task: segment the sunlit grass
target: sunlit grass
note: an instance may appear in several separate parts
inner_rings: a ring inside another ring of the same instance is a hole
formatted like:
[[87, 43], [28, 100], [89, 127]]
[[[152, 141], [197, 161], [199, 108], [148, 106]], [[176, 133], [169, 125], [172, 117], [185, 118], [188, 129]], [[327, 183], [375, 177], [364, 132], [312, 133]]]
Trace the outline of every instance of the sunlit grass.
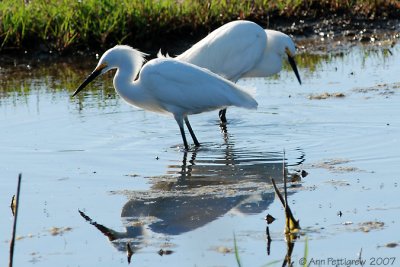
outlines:
[[240, 257], [237, 244], [236, 237], [234, 233], [234, 249], [235, 257], [238, 267], [241, 267], [242, 266], [241, 263]]
[[308, 244], [308, 238], [306, 235], [305, 240], [305, 244], [304, 251], [303, 260], [304, 258], [303, 263], [303, 267], [307, 267], [308, 265], [307, 266], [308, 258], [308, 251], [309, 253]]
[[394, 12], [400, 8], [399, 2], [394, 0], [327, 0], [323, 1], [305, 0], [216, 0], [203, 1], [197, 0], [110, 0], [103, 1], [94, 0], [2, 0], [0, 4], [0, 48], [27, 48], [40, 44], [44, 50], [64, 51], [71, 49], [83, 49], [97, 47], [103, 47], [124, 42], [136, 43], [145, 40], [151, 40], [169, 33], [176, 34], [208, 30], [232, 20], [239, 19], [249, 19], [262, 22], [269, 18], [288, 18], [309, 16], [313, 17], [317, 14], [335, 12], [344, 12], [369, 17], [381, 14]]

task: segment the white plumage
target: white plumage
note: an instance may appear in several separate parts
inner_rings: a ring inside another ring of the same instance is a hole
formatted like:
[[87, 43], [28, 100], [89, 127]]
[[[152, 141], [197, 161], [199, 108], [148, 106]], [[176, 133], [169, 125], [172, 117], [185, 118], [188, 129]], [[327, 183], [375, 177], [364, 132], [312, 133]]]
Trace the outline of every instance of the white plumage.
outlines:
[[176, 57], [177, 60], [188, 62], [207, 69], [223, 77], [235, 82], [245, 73], [252, 69], [261, 58], [265, 49], [267, 41], [267, 37], [263, 28], [252, 22], [246, 21], [235, 21], [226, 24], [218, 28], [180, 55]]
[[[248, 21], [240, 20], [228, 23], [218, 28], [183, 53], [177, 56], [176, 59], [181, 61], [188, 62], [209, 70], [233, 82], [237, 82], [240, 78], [247, 77], [263, 77], [272, 75], [278, 73], [282, 68], [282, 62], [284, 58], [287, 58], [295, 73], [299, 83], [301, 83], [296, 64], [293, 58], [295, 54], [295, 45], [292, 39], [287, 35], [281, 32], [270, 30], [265, 30], [255, 23]], [[226, 122], [225, 114], [225, 110], [220, 110], [220, 117], [222, 122]]]
[[128, 46], [119, 45], [106, 51], [100, 59], [96, 68], [78, 88], [73, 95], [74, 96], [96, 77], [112, 69], [117, 69], [113, 82], [116, 92], [128, 103], [153, 112], [172, 114], [179, 125], [185, 148], [189, 149], [187, 143], [183, 128], [184, 120], [196, 146], [200, 145], [196, 138], [188, 120], [187, 115], [197, 114], [202, 112], [234, 106], [252, 109], [257, 108], [257, 102], [247, 93], [231, 82], [207, 70], [191, 64], [168, 58], [161, 58], [150, 60], [141, 68], [144, 61], [144, 54]]

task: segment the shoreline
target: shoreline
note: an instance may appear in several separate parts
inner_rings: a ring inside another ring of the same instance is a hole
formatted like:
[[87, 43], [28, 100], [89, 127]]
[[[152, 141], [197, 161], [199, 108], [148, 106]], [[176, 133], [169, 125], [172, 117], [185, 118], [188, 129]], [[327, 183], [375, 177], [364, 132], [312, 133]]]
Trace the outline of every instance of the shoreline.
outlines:
[[0, 54], [29, 54], [33, 56], [47, 54], [52, 56], [89, 55], [103, 52], [117, 44], [127, 44], [150, 54], [157, 53], [159, 49], [180, 53], [192, 44], [205, 37], [208, 33], [226, 23], [236, 20], [250, 20], [265, 28], [281, 31], [292, 36], [297, 40], [314, 37], [323, 34], [358, 38], [363, 42], [373, 38], [380, 31], [400, 31], [400, 2], [396, 0], [326, 0], [322, 1], [308, 0], [231, 0], [227, 1], [177, 0], [148, 0], [144, 1], [112, 0], [104, 2], [93, 0], [78, 1], [46, 0], [25, 0], [23, 4], [10, 0], [0, 1]]
[[[265, 23], [257, 23], [266, 28], [273, 29], [284, 32], [292, 37], [297, 45], [299, 52], [333, 52], [336, 48], [335, 42], [342, 42], [343, 44], [352, 45], [363, 44], [393, 46], [400, 38], [400, 19], [376, 19], [372, 20], [362, 19], [349, 19], [345, 17], [339, 17], [320, 19], [298, 20], [298, 22], [292, 22], [288, 20], [282, 20], [267, 24]], [[122, 42], [122, 44], [126, 44], [136, 48], [143, 52], [150, 54], [150, 57], [155, 56], [160, 49], [164, 53], [168, 53], [172, 55], [178, 54], [184, 51], [196, 42], [200, 40], [217, 27], [207, 32], [201, 30], [186, 35], [177, 33], [170, 33], [155, 40], [136, 43]], [[0, 59], [17, 59], [21, 58], [32, 59], [36, 58], [43, 59], [54, 59], [70, 57], [87, 56], [94, 56], [103, 52], [107, 49], [99, 46], [98, 49], [74, 50], [61, 52], [49, 50], [41, 44], [28, 49], [20, 48], [13, 48], [9, 47], [0, 49]], [[113, 42], [109, 47], [115, 46]]]

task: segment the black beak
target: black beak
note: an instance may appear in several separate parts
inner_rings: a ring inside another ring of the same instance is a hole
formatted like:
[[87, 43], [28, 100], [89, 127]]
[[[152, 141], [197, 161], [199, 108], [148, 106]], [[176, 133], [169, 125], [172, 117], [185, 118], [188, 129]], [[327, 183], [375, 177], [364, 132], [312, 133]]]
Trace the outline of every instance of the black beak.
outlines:
[[104, 67], [102, 68], [96, 68], [84, 81], [76, 90], [73, 94], [72, 97], [74, 97], [76, 95], [83, 89], [92, 81], [98, 76], [100, 75], [102, 70]]
[[301, 83], [301, 80], [297, 67], [296, 63], [293, 57], [289, 55], [288, 56], [288, 60], [290, 65], [295, 73], [296, 76], [301, 86], [302, 81]]

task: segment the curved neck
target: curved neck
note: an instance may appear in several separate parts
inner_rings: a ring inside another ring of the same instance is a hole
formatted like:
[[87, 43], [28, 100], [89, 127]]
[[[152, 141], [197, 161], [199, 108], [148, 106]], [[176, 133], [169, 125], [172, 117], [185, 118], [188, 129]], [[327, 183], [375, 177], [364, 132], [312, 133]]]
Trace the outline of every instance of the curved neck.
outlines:
[[156, 104], [155, 106], [153, 98], [146, 89], [141, 86], [140, 77], [136, 80], [134, 80], [138, 74], [139, 70], [130, 68], [126, 66], [123, 68], [118, 68], [113, 80], [114, 86], [118, 94], [128, 103], [137, 107], [153, 111], [160, 112], [159, 109], [160, 109]]
[[118, 94], [126, 100], [126, 98], [132, 98], [130, 97], [135, 90], [134, 84], [134, 81], [138, 74], [140, 70], [140, 66], [134, 66], [136, 65], [132, 62], [126, 62], [126, 64], [122, 67], [118, 67], [113, 80], [113, 84]]

